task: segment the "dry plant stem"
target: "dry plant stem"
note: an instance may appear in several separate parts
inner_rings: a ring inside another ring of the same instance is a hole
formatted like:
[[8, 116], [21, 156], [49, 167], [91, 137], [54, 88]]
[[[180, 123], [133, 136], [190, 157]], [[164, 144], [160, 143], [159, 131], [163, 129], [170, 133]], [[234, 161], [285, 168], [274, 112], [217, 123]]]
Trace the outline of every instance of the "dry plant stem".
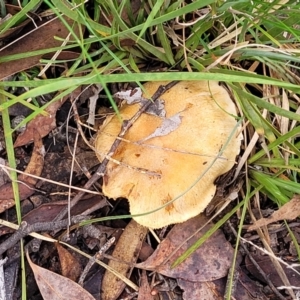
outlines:
[[[111, 147], [109, 153], [106, 155], [109, 157], [113, 156], [117, 148], [121, 142], [120, 138], [124, 137], [124, 136], [129, 129], [134, 123], [147, 109], [153, 102], [152, 101], [155, 101], [168, 90], [178, 83], [178, 81], [173, 81], [165, 86], [160, 86], [153, 96], [151, 97], [151, 101], [147, 101], [132, 118], [128, 120], [124, 120], [122, 126], [121, 131]], [[106, 167], [110, 159], [106, 158], [102, 162], [99, 167], [95, 173], [88, 181], [84, 186], [84, 189], [88, 189], [96, 182], [105, 174]], [[70, 202], [70, 207], [62, 210], [56, 217], [54, 220], [55, 221], [63, 219], [66, 214], [67, 214], [68, 210], [78, 203], [78, 202], [85, 193], [80, 191]]]
[[92, 149], [93, 149], [92, 145], [89, 142], [85, 136], [85, 135], [82, 129], [82, 125], [77, 108], [76, 103], [76, 98], [75, 100], [71, 102], [72, 106], [72, 107], [70, 110], [69, 115], [71, 114], [71, 110], [72, 108], [73, 110], [74, 114], [74, 118], [76, 122], [77, 128], [77, 132], [78, 130], [82, 138], [86, 144], [86, 145]]
[[[28, 224], [27, 222], [22, 222], [18, 230], [11, 236], [2, 243], [1, 242], [0, 249], [0, 256], [7, 250], [13, 247], [18, 241], [26, 236], [31, 233], [36, 232], [46, 231], [57, 230], [65, 228], [68, 226], [68, 220], [64, 219], [66, 220], [62, 220], [53, 222], [40, 222], [32, 224]], [[72, 218], [71, 219], [71, 224], [75, 224], [87, 218], [84, 216], [76, 216]]]
[[[240, 245], [241, 245], [251, 261], [261, 275], [265, 280], [274, 293], [278, 298], [278, 299], [285, 300], [286, 298], [280, 294], [276, 287], [273, 284], [269, 279], [267, 274], [263, 271], [252, 256], [245, 245], [243, 241], [240, 241]], [[233, 227], [231, 223], [232, 222], [227, 222], [231, 230], [237, 239], [237, 233], [235, 229]], [[227, 291], [227, 286], [226, 289]]]
[[[1, 254], [5, 252], [7, 250], [14, 246], [14, 244], [18, 242], [18, 240], [35, 231], [44, 231], [46, 225], [48, 227], [54, 230], [60, 230], [68, 227], [70, 225], [69, 221], [65, 226], [65, 222], [67, 222], [67, 220], [62, 220], [64, 221], [54, 222], [36, 223], [32, 225], [31, 224], [31, 228], [36, 225], [36, 230], [29, 232], [24, 236], [20, 235], [19, 231], [20, 229], [15, 232], [9, 239], [10, 241], [8, 244], [4, 245], [4, 243], [0, 244], [0, 252]], [[87, 216], [96, 210], [97, 210], [107, 205], [107, 203], [106, 199], [102, 198], [97, 204], [90, 208], [85, 211], [79, 215], [71, 218], [71, 225], [75, 225], [79, 222], [87, 219], [88, 217]], [[27, 245], [26, 243], [26, 247], [31, 249], [33, 252], [37, 252], [39, 250], [42, 240], [40, 240], [36, 238], [33, 238]], [[57, 228], [54, 227], [53, 224], [56, 224]], [[18, 255], [14, 260], [19, 257]], [[62, 226], [58, 225], [61, 224]]]

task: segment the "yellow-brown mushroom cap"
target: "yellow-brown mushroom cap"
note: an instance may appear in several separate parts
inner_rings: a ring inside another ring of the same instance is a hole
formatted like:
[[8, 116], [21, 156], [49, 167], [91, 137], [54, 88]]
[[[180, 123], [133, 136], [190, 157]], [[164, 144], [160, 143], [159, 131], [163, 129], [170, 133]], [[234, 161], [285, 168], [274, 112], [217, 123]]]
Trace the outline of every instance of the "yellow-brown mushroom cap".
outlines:
[[[181, 81], [160, 97], [164, 102], [167, 119], [177, 114], [180, 118], [180, 122], [174, 130], [162, 136], [156, 136], [149, 138], [163, 123], [163, 118], [149, 114], [143, 113], [130, 129], [112, 157], [121, 164], [112, 161], [108, 163], [103, 185], [103, 193], [109, 197], [115, 199], [121, 197], [127, 198], [130, 204], [130, 211], [132, 215], [150, 213], [133, 219], [143, 225], [152, 228], [158, 228], [171, 224], [185, 221], [197, 215], [204, 210], [215, 194], [216, 188], [214, 184], [215, 179], [232, 168], [240, 149], [240, 137], [237, 133], [236, 109], [226, 90], [213, 81]], [[108, 118], [98, 132], [95, 144], [96, 152], [100, 160], [103, 160], [121, 129], [121, 121], [116, 115], [111, 118]], [[125, 105], [120, 110], [120, 114], [123, 120], [128, 120], [140, 109], [140, 104]], [[153, 95], [159, 86], [167, 84], [167, 82], [149, 82], [144, 85], [147, 97]]]

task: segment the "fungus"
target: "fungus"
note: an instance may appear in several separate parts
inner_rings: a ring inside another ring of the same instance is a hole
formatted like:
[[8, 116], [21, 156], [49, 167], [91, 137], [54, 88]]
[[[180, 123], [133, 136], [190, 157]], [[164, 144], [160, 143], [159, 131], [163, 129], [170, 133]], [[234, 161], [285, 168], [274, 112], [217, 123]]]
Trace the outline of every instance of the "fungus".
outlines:
[[[150, 228], [160, 228], [167, 225], [185, 221], [197, 215], [203, 211], [214, 196], [216, 189], [214, 182], [217, 177], [229, 171], [235, 163], [236, 156], [239, 155], [241, 138], [238, 134], [235, 105], [224, 88], [214, 81], [181, 81], [161, 96], [166, 116], [143, 113], [133, 124], [124, 137], [108, 164], [103, 181], [103, 193], [110, 198], [127, 198], [130, 205], [130, 211], [132, 215], [144, 215], [133, 218], [139, 223]], [[122, 125], [120, 117], [124, 120], [128, 120], [141, 108], [139, 103], [125, 104], [119, 110], [120, 115], [107, 118], [99, 130], [95, 143], [96, 155], [102, 161], [120, 132]], [[144, 85], [147, 97], [154, 94], [160, 85], [164, 85], [168, 82], [149, 82]]]

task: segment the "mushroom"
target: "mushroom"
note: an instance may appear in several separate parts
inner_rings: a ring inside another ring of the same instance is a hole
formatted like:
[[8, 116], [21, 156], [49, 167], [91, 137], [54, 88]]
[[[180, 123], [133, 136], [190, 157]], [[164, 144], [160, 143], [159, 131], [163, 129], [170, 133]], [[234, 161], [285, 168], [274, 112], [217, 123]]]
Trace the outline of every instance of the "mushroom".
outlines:
[[[227, 91], [215, 81], [181, 81], [161, 96], [166, 113], [165, 117], [144, 113], [133, 124], [116, 150], [107, 166], [103, 181], [103, 193], [110, 198], [116, 199], [122, 197], [128, 199], [131, 213], [137, 222], [150, 228], [160, 228], [167, 225], [185, 221], [197, 215], [203, 211], [214, 196], [216, 189], [214, 182], [217, 177], [229, 171], [235, 163], [236, 156], [239, 155], [241, 138], [238, 132], [238, 127], [236, 119], [236, 108]], [[128, 120], [141, 108], [139, 103], [125, 104], [120, 108], [119, 115], [108, 117], [97, 133], [95, 144], [96, 153], [100, 161], [103, 160], [121, 129], [122, 123], [119, 119]], [[160, 85], [164, 85], [168, 82], [149, 82], [144, 85], [145, 95], [153, 95]]]

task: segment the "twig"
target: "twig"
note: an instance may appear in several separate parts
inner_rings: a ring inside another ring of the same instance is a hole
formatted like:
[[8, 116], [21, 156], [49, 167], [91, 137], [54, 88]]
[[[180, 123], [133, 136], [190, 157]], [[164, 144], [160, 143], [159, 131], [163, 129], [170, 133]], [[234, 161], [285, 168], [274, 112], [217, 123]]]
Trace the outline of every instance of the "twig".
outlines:
[[6, 295], [5, 278], [3, 266], [6, 262], [7, 260], [7, 256], [5, 259], [1, 259], [0, 262], [0, 299], [6, 299]]
[[[40, 222], [32, 224], [28, 224], [27, 222], [22, 222], [18, 230], [11, 236], [2, 243], [1, 242], [0, 249], [0, 255], [2, 255], [6, 250], [11, 248], [12, 247], [21, 239], [33, 232], [42, 231], [47, 231], [56, 230], [60, 229], [65, 228], [68, 226], [68, 221], [66, 218], [65, 220], [61, 220], [53, 222]], [[76, 216], [72, 218], [71, 219], [71, 224], [75, 224], [87, 218], [85, 217], [87, 216]]]
[[105, 243], [98, 252], [90, 259], [89, 260], [84, 269], [82, 273], [78, 282], [79, 285], [83, 286], [84, 282], [85, 279], [89, 271], [96, 261], [96, 259], [100, 260], [103, 258], [103, 254], [110, 248], [115, 241], [115, 237], [112, 237], [112, 238], [108, 240], [106, 244]]

